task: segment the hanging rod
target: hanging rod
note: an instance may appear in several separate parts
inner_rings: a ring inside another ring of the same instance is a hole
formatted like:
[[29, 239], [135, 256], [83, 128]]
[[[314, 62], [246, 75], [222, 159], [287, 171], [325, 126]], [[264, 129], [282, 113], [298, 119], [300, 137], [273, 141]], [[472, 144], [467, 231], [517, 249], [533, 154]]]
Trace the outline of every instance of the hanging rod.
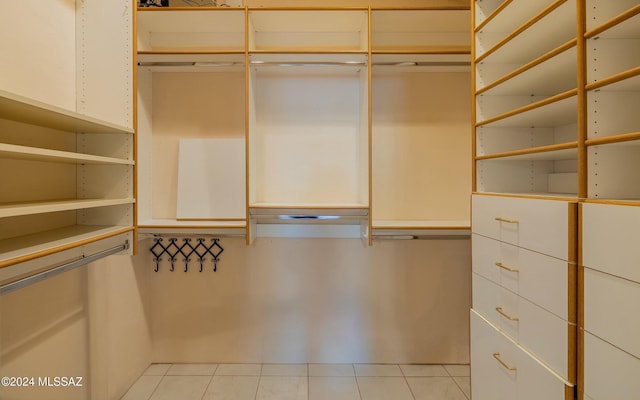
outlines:
[[129, 242], [126, 240], [124, 244], [87, 256], [83, 256], [67, 263], [58, 266], [53, 268], [4, 285], [0, 286], [0, 296], [52, 277], [103, 258], [129, 249]]

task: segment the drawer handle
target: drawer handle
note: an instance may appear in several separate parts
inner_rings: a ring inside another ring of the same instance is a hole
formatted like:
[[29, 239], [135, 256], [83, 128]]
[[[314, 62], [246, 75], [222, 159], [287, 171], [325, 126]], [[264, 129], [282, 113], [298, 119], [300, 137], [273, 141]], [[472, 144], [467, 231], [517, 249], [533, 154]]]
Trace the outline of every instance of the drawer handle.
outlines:
[[513, 367], [511, 367], [502, 360], [501, 361], [500, 354], [501, 353], [493, 353], [493, 357], [506, 369], [510, 371], [517, 371], [517, 368]]
[[495, 310], [504, 317], [511, 321], [519, 321], [519, 318], [510, 316], [503, 311], [502, 307], [496, 307]]
[[510, 272], [517, 273], [519, 272], [519, 269], [514, 269], [506, 266], [500, 262], [497, 262], [494, 264], [498, 267]]
[[517, 220], [511, 220], [498, 217], [496, 217], [495, 220], [499, 222], [501, 222], [513, 224], [519, 224], [519, 221]]

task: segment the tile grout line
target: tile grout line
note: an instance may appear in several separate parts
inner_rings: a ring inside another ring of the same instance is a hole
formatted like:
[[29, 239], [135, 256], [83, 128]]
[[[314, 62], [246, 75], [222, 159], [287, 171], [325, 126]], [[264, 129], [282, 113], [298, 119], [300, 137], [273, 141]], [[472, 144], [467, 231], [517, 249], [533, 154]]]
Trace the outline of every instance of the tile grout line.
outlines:
[[[212, 382], [215, 375], [215, 369], [214, 371], [214, 375], [211, 375], [210, 378], [209, 382], [205, 388], [205, 389], [200, 399], [203, 400], [206, 394], [208, 389]], [[216, 368], [217, 370], [217, 367]]]
[[[161, 377], [157, 384], [155, 385], [154, 389], [151, 393], [147, 399], [147, 400], [151, 400], [154, 394], [155, 394], [164, 378], [165, 378], [166, 374], [173, 364], [170, 364], [170, 367], [161, 375], [160, 375]], [[151, 365], [153, 365], [152, 363]], [[144, 376], [144, 373], [143, 374]], [[126, 394], [125, 395], [126, 397]]]
[[398, 368], [401, 370], [402, 376], [408, 388], [411, 395], [414, 400], [416, 399], [416, 396], [411, 386], [408, 381], [407, 377], [404, 370], [398, 364]]

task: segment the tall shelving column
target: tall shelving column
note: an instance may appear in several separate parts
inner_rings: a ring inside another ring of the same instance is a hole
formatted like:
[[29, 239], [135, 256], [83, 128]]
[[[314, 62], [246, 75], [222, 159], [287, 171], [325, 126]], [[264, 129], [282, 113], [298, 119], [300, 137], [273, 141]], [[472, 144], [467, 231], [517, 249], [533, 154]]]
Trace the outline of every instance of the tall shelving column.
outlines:
[[165, 8], [139, 8], [137, 13], [139, 172], [139, 194], [140, 210], [138, 218], [139, 232], [147, 234], [182, 234], [246, 235], [245, 179], [246, 137], [245, 116], [245, 7], [170, 7]]
[[[72, 7], [30, 2], [7, 3], [2, 5], [2, 25], [5, 54], [17, 61], [5, 64], [0, 84], [0, 165], [4, 171], [14, 171], [4, 177], [3, 186], [9, 188], [0, 194], [0, 281], [4, 282], [116, 247], [124, 248], [133, 241], [135, 203], [133, 186], [135, 157], [133, 150], [132, 94], [133, 90], [132, 3], [128, 0], [110, 2], [84, 1]], [[34, 40], [15, 41], [25, 29]], [[38, 11], [22, 19], [28, 10]], [[56, 26], [55, 34], [50, 32], [51, 26]]]
[[640, 300], [640, 277], [637, 266], [639, 254], [637, 228], [640, 223], [640, 132], [640, 117], [637, 112], [637, 105], [640, 100], [640, 56], [637, 50], [640, 43], [640, 2], [628, 0], [612, 2], [583, 0], [586, 17], [584, 37], [585, 50], [586, 157], [585, 180], [587, 189], [586, 197], [581, 205], [580, 260], [580, 301], [579, 340], [580, 364], [579, 399], [636, 398], [640, 393], [640, 384], [637, 379], [640, 374], [640, 321], [636, 308]]
[[372, 220], [373, 237], [403, 237], [433, 235], [469, 235], [469, 196], [471, 182], [468, 172], [469, 81], [470, 73], [469, 7], [454, 6], [413, 9], [372, 8], [372, 82], [371, 86], [372, 106]]
[[576, 330], [577, 247], [576, 242], [580, 140], [578, 118], [579, 91], [576, 76], [578, 53], [576, 1], [552, 0], [535, 2], [516, 0], [477, 0], [474, 5], [473, 91], [474, 95], [474, 193], [472, 197], [473, 287], [473, 307], [471, 314], [472, 391], [474, 399], [517, 398], [573, 399], [577, 379]]
[[287, 236], [306, 236], [367, 237], [369, 233], [369, 162], [368, 8], [270, 8], [248, 9], [249, 104], [248, 187], [251, 238], [264, 235]]

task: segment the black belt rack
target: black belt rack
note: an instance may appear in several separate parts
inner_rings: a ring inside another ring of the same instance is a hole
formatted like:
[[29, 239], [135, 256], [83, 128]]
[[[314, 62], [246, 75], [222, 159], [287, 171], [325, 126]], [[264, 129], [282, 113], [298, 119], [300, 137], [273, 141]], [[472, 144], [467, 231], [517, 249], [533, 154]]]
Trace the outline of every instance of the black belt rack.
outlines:
[[203, 272], [206, 261], [212, 261], [212, 270], [216, 272], [220, 256], [224, 250], [220, 242], [220, 238], [173, 238], [153, 237], [153, 244], [150, 248], [155, 266], [155, 272], [159, 271], [161, 262], [165, 254], [170, 264], [169, 269], [172, 273], [175, 269], [175, 264], [181, 260], [184, 264], [184, 272], [188, 272], [190, 262], [194, 261], [199, 264], [199, 272]]

